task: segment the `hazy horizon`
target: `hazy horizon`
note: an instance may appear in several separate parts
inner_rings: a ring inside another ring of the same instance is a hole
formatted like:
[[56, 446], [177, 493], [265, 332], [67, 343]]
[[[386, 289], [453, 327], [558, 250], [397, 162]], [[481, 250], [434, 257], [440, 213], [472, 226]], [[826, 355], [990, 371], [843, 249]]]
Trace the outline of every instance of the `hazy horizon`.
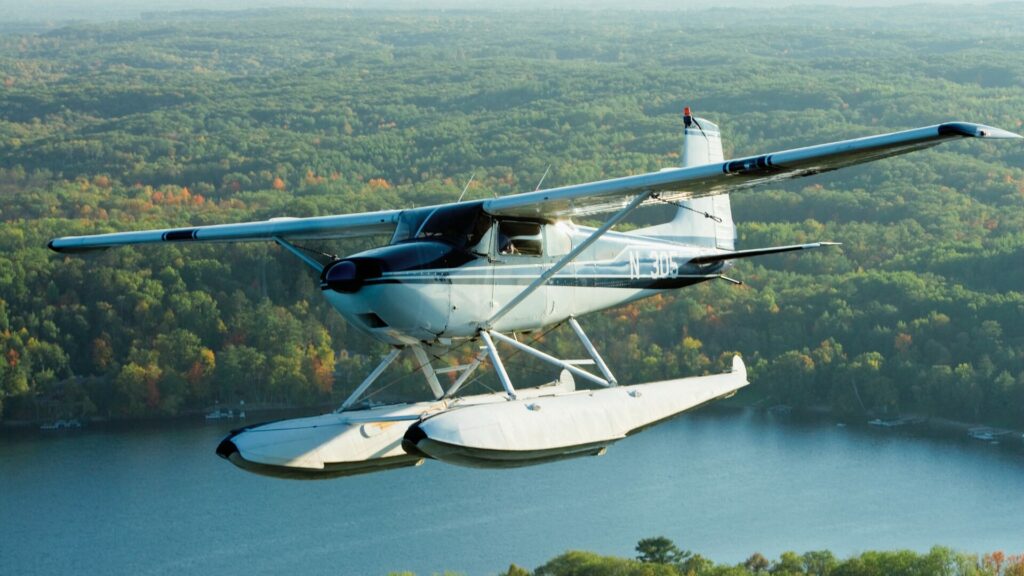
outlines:
[[143, 0], [99, 0], [82, 2], [73, 0], [40, 0], [28, 5], [21, 0], [0, 0], [0, 13], [5, 14], [7, 22], [64, 22], [77, 20], [100, 21], [134, 19], [145, 13], [200, 10], [221, 11], [286, 8], [380, 9], [385, 10], [524, 10], [566, 9], [579, 10], [686, 11], [733, 7], [778, 9], [793, 6], [890, 7], [917, 5], [963, 5], [1008, 4], [1017, 0], [990, 1], [986, 0], [726, 0], [717, 3], [704, 0], [636, 0], [626, 3], [619, 0], [513, 0], [497, 6], [486, 0], [271, 0], [161, 0], [156, 2]]

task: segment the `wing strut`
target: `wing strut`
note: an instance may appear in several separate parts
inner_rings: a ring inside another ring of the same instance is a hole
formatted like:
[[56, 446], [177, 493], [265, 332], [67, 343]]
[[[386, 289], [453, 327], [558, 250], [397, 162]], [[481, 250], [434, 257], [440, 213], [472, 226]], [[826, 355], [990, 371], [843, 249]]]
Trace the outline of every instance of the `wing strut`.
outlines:
[[639, 193], [625, 206], [608, 219], [605, 223], [567, 254], [549, 268], [515, 297], [506, 304], [481, 326], [482, 331], [490, 330], [495, 323], [511, 311], [536, 290], [544, 285], [557, 273], [615, 225], [650, 197], [653, 191], [647, 190]]
[[301, 251], [298, 247], [290, 243], [278, 236], [274, 236], [273, 239], [278, 245], [285, 249], [298, 258], [304, 263], [312, 268], [318, 273], [322, 273], [324, 266], [323, 264]]

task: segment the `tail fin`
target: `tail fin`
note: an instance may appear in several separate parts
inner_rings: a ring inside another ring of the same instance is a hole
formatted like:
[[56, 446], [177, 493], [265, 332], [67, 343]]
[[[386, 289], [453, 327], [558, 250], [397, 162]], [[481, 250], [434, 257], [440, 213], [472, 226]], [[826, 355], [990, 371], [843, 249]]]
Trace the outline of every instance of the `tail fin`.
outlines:
[[[637, 234], [663, 237], [687, 244], [731, 250], [735, 249], [736, 231], [731, 212], [731, 206], [728, 193], [678, 202], [680, 206], [671, 222], [638, 230]], [[688, 106], [684, 111], [684, 136], [681, 152], [682, 168], [723, 161], [723, 155], [720, 131], [717, 125], [705, 119], [692, 116]]]

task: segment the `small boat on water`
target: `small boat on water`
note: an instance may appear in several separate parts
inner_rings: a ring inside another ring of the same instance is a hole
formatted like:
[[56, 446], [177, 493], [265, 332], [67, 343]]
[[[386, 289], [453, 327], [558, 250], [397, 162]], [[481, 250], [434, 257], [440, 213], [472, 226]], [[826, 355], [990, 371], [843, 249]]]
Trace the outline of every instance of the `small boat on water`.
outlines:
[[986, 426], [980, 426], [976, 427], [968, 428], [968, 436], [974, 439], [988, 442], [995, 445], [999, 443], [998, 438], [1011, 434], [1010, 430], [999, 429]]
[[76, 418], [71, 419], [61, 419], [41, 425], [40, 430], [61, 430], [80, 429], [82, 426], [81, 422]]
[[218, 407], [214, 410], [210, 412], [205, 415], [205, 420], [231, 419], [235, 418], [234, 410], [228, 409], [225, 410]]
[[924, 419], [919, 417], [900, 417], [902, 418], [886, 419], [876, 418], [868, 422], [869, 425], [880, 427], [889, 428], [899, 427], [914, 424], [919, 424], [924, 422]]
[[235, 418], [244, 420], [246, 418], [245, 405], [245, 401], [240, 399], [237, 411], [233, 409], [222, 408], [218, 402], [216, 403], [212, 410], [205, 415], [205, 420], [237, 419]]

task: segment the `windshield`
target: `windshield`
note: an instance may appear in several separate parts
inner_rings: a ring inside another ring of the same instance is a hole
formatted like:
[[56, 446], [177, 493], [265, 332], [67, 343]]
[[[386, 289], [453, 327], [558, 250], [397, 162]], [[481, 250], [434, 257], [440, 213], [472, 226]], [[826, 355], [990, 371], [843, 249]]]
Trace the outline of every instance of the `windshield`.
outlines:
[[459, 204], [430, 208], [423, 208], [403, 211], [401, 215], [391, 242], [393, 244], [416, 239], [429, 239], [443, 241], [464, 248], [475, 246], [490, 227], [490, 217], [482, 211], [482, 202], [469, 202]]

